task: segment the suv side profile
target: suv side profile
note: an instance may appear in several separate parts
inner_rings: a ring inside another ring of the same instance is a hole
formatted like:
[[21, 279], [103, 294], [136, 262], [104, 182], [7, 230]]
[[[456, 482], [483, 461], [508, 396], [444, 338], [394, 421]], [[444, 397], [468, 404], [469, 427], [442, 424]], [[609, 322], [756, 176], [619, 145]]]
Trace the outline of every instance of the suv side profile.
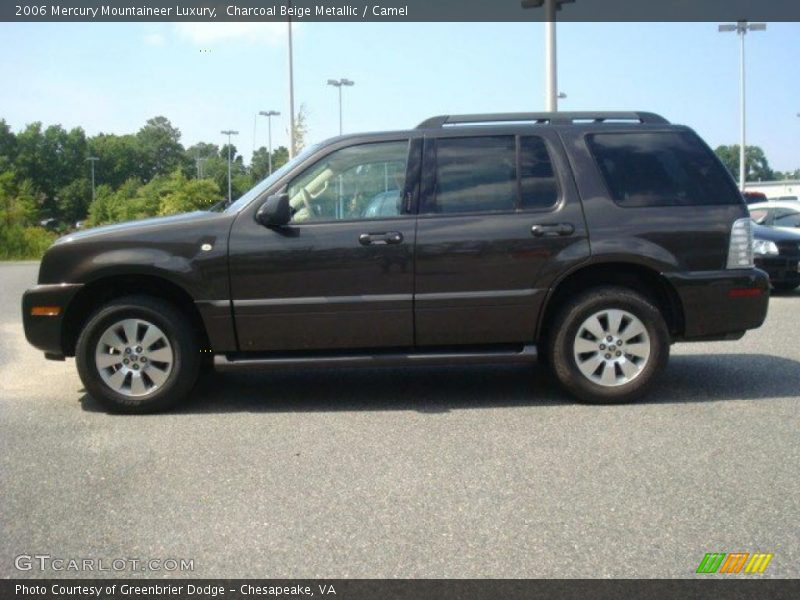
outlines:
[[693, 130], [646, 112], [486, 114], [432, 117], [413, 130], [341, 136], [308, 149], [231, 204], [218, 209], [83, 230], [58, 240], [43, 256], [37, 286], [24, 293], [22, 307], [26, 338], [52, 360], [74, 355], [85, 389], [110, 410], [139, 413], [165, 409], [189, 394], [201, 369], [217, 370], [539, 361], [549, 365], [562, 386], [583, 402], [626, 402], [642, 396], [665, 366], [672, 342], [735, 339], [764, 322], [770, 295], [767, 274], [753, 267], [751, 224], [743, 198], [726, 170]]

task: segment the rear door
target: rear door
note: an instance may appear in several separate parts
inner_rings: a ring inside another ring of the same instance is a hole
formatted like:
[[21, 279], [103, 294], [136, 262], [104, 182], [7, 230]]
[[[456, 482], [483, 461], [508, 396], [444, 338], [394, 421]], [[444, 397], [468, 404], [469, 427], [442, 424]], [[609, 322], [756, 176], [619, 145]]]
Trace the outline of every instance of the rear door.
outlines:
[[469, 344], [533, 343], [537, 319], [546, 290], [558, 272], [589, 256], [589, 246], [580, 203], [559, 138], [550, 130], [510, 129], [499, 135], [480, 134], [472, 130], [434, 134], [424, 140], [423, 173], [417, 233], [415, 301], [415, 337], [417, 346]]

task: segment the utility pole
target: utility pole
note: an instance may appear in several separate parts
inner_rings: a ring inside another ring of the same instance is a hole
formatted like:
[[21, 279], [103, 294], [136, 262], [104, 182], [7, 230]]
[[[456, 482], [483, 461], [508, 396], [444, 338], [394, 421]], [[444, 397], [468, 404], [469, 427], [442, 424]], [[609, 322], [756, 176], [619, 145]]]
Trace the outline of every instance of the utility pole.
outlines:
[[747, 21], [739, 21], [735, 24], [722, 24], [718, 26], [718, 32], [736, 32], [740, 38], [740, 149], [739, 172], [739, 184], [741, 192], [745, 192], [746, 176], [747, 172], [746, 165], [746, 102], [745, 79], [745, 34], [749, 31], [763, 31], [767, 28], [765, 23], [750, 23]]
[[563, 4], [571, 3], [576, 0], [521, 0], [521, 8], [526, 9], [544, 7], [545, 15], [545, 111], [556, 112], [558, 108], [556, 39], [556, 12], [561, 10]]
[[228, 202], [231, 203], [232, 201], [232, 194], [231, 171], [231, 135], [238, 135], [239, 131], [229, 130], [222, 130], [221, 133], [228, 136]]
[[85, 160], [90, 162], [91, 166], [91, 172], [92, 194], [92, 202], [94, 202], [96, 197], [95, 186], [95, 162], [99, 160], [99, 158], [94, 156], [90, 156]]

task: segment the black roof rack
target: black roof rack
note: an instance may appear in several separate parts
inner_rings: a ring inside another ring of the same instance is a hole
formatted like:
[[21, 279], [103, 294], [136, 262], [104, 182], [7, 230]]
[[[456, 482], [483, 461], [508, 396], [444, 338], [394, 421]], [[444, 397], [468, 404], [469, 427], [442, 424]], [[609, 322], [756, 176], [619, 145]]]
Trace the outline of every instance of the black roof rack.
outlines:
[[610, 111], [596, 112], [588, 111], [586, 112], [539, 112], [517, 113], [497, 113], [454, 115], [440, 115], [429, 118], [418, 125], [416, 129], [430, 129], [439, 128], [449, 125], [459, 125], [512, 122], [531, 122], [539, 124], [572, 124], [578, 121], [601, 123], [608, 121], [633, 121], [644, 124], [670, 124], [667, 120], [658, 114], [647, 112], [638, 112]]

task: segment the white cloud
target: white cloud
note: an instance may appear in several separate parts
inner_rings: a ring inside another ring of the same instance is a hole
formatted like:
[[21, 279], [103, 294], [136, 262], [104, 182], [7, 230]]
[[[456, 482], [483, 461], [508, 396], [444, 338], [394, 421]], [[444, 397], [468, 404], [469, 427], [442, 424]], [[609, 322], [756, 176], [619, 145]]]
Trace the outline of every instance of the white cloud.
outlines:
[[254, 44], [264, 44], [275, 45], [282, 43], [287, 31], [287, 23], [277, 22], [226, 22], [218, 23], [196, 22], [175, 23], [178, 36], [182, 39], [197, 45], [206, 45], [217, 42], [233, 41]]

